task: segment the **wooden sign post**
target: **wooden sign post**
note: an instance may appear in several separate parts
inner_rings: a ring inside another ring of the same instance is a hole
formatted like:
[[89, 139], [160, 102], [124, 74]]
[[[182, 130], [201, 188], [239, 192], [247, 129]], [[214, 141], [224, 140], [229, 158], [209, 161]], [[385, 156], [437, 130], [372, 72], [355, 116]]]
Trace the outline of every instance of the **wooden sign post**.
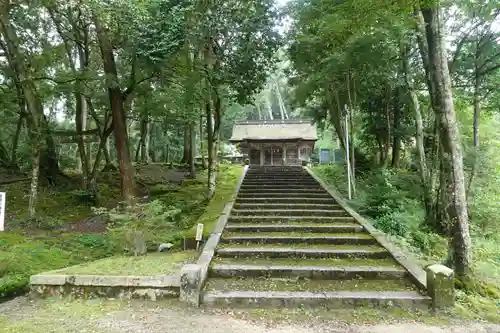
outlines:
[[202, 240], [203, 236], [203, 234], [204, 224], [199, 223], [197, 226], [196, 236], [195, 241], [196, 239], [196, 249], [198, 252], [199, 248], [199, 245]]

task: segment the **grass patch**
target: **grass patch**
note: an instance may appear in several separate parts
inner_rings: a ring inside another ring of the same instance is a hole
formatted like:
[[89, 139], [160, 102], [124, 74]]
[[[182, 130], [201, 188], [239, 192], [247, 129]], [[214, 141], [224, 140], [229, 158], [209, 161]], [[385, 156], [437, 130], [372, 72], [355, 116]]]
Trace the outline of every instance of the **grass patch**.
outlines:
[[[204, 224], [204, 235], [205, 237], [209, 235], [213, 229], [224, 208], [230, 201], [234, 199], [235, 189], [238, 182], [243, 172], [243, 167], [238, 165], [220, 164], [217, 176], [217, 189], [214, 196], [204, 208], [204, 210], [197, 220], [197, 223], [201, 223]], [[196, 224], [185, 234], [188, 237], [194, 237], [196, 233]], [[204, 182], [203, 189], [198, 190], [205, 194], [206, 192], [206, 186]]]
[[140, 276], [159, 275], [172, 274], [178, 272], [184, 264], [193, 262], [197, 256], [196, 251], [185, 251], [181, 252], [161, 253], [152, 253], [145, 256], [134, 257], [132, 256], [115, 256], [83, 264], [49, 272], [51, 274], [84, 275], [136, 275]]

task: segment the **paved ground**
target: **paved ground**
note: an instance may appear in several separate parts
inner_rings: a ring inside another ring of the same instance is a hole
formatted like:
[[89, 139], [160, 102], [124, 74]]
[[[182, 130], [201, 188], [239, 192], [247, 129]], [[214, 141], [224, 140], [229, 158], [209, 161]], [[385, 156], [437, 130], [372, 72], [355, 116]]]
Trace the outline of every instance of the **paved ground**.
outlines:
[[[184, 333], [343, 333], [500, 333], [500, 325], [470, 322], [431, 324], [407, 320], [394, 324], [389, 323], [377, 324], [366, 322], [362, 324], [351, 324], [334, 314], [335, 320], [325, 317], [326, 312], [317, 315], [313, 312], [282, 312], [288, 314], [276, 318], [277, 313], [261, 311], [256, 312], [190, 309], [182, 308], [177, 302], [155, 303], [133, 302], [134, 303], [93, 301], [84, 301], [66, 302], [54, 300], [32, 302], [23, 297], [0, 305], [0, 333], [69, 333], [73, 332], [92, 333]], [[357, 322], [367, 321], [358, 318]]]

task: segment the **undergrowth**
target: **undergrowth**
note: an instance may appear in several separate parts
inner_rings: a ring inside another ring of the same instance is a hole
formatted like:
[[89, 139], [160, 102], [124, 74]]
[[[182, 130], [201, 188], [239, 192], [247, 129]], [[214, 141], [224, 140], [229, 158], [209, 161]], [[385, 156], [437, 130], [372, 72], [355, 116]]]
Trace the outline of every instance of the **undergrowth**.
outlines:
[[[372, 222], [375, 227], [389, 235], [390, 239], [405, 251], [412, 254], [422, 266], [437, 262], [444, 263], [448, 253], [448, 244], [446, 239], [428, 229], [423, 222], [425, 214], [420, 198], [421, 190], [418, 175], [414, 172], [407, 170], [377, 169], [364, 174], [356, 179], [356, 192], [349, 204]], [[453, 311], [458, 315], [470, 318], [479, 318], [496, 321], [500, 321], [498, 316], [500, 305], [500, 239], [500, 206], [500, 183], [478, 182], [473, 186], [469, 200], [470, 225], [473, 249], [474, 279], [471, 284], [457, 290], [457, 305]], [[326, 182], [334, 186], [346, 199], [347, 195], [347, 179], [343, 165], [322, 165], [314, 167], [315, 172]], [[489, 197], [485, 197], [484, 193], [488, 193]]]
[[[27, 194], [30, 189], [20, 186], [8, 186], [7, 191], [7, 213], [6, 217], [8, 232], [0, 233], [0, 299], [9, 298], [27, 291], [30, 276], [36, 274], [94, 260], [128, 252], [128, 247], [124, 238], [127, 223], [115, 223], [109, 226], [112, 232], [107, 231], [96, 233], [83, 232], [75, 233], [66, 232], [60, 227], [72, 222], [87, 218], [91, 213], [91, 208], [88, 204], [79, 202], [74, 193], [74, 187], [56, 188], [41, 188], [39, 209], [41, 213], [41, 218], [28, 224], [24, 218], [27, 210]], [[194, 236], [192, 229], [198, 221], [206, 224], [205, 233], [208, 234], [226, 204], [230, 200], [238, 178], [242, 171], [241, 166], [227, 165], [220, 165], [217, 179], [218, 185], [215, 197], [209, 202], [205, 201], [206, 187], [206, 172], [199, 172], [197, 179], [185, 179], [181, 185], [168, 185], [168, 191], [163, 191], [151, 193], [152, 202], [141, 206], [141, 211], [135, 211], [127, 221], [146, 228], [148, 249], [153, 250], [161, 243], [171, 242], [179, 249], [183, 238]], [[103, 192], [109, 195], [110, 202], [103, 201], [103, 206], [111, 208], [117, 203], [116, 196], [117, 184], [111, 182], [101, 183]]]

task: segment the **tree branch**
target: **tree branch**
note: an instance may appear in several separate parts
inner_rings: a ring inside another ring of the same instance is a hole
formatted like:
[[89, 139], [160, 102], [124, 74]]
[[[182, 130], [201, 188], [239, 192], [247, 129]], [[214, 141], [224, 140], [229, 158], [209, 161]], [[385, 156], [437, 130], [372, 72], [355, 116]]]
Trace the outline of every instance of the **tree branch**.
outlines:
[[152, 79], [156, 77], [156, 74], [153, 74], [140, 80], [134, 82], [129, 85], [122, 94], [122, 99], [125, 100], [134, 90], [138, 85], [142, 83]]
[[80, 133], [79, 133], [75, 131], [57, 131], [57, 130], [50, 132], [55, 136], [77, 136], [92, 135], [99, 134], [99, 128], [95, 128], [97, 129], [94, 129], [83, 131]]

